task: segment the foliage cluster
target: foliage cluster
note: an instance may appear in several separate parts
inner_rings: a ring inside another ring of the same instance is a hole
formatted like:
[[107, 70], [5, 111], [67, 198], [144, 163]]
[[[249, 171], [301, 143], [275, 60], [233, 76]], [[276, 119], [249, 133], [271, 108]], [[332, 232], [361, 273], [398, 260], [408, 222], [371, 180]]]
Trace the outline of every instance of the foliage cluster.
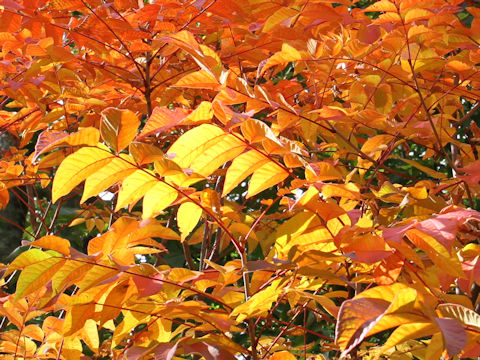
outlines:
[[[188, 357], [207, 360], [325, 358], [355, 358], [428, 359], [480, 356], [480, 204], [480, 122], [475, 113], [480, 106], [480, 9], [462, 0], [385, 0], [359, 5], [348, 0], [1, 0], [0, 5], [0, 122], [2, 150], [0, 165], [0, 204], [2, 224], [22, 231], [22, 248], [2, 268], [0, 303], [0, 351], [2, 359], [178, 359]], [[29, 213], [22, 223], [5, 214], [14, 199]]]

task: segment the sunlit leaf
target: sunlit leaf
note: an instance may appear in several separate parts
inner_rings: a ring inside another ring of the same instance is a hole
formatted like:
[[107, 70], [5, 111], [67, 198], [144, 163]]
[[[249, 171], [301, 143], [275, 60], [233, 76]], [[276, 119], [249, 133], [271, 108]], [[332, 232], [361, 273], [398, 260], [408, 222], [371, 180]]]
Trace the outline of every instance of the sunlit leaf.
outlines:
[[137, 202], [141, 198], [152, 188], [159, 182], [154, 173], [148, 170], [142, 169], [137, 170], [123, 180], [121, 189], [118, 194], [118, 197], [115, 211], [130, 204]]
[[402, 325], [395, 329], [384, 344], [380, 353], [382, 353], [389, 349], [410, 339], [422, 338], [430, 335], [438, 331], [436, 326], [430, 322], [425, 322], [423, 323], [414, 323], [406, 324]]
[[175, 188], [162, 182], [158, 182], [149, 190], [146, 193], [143, 200], [143, 210], [142, 217], [145, 219], [152, 217], [159, 213], [172, 203], [178, 196], [177, 191]]
[[193, 230], [198, 223], [202, 215], [202, 209], [196, 204], [192, 202], [186, 202], [182, 204], [178, 207], [177, 218], [177, 223], [180, 230], [182, 236], [182, 240], [185, 240], [186, 238]]
[[108, 108], [102, 112], [102, 120], [100, 130], [102, 137], [107, 144], [111, 147], [114, 152], [118, 153], [128, 146], [135, 137], [139, 126], [140, 122], [136, 114], [132, 111], [113, 108]]
[[209, 89], [216, 90], [220, 84], [217, 79], [208, 72], [204, 70], [201, 70], [196, 72], [191, 73], [185, 76], [175, 83], [174, 87], [181, 87], [194, 88]]
[[268, 311], [271, 307], [273, 302], [275, 302], [280, 294], [280, 289], [278, 289], [279, 281], [277, 280], [265, 289], [258, 292], [250, 298], [244, 303], [236, 307], [231, 313], [231, 317], [236, 317], [237, 321], [242, 321], [247, 318], [250, 318], [254, 316], [260, 316]]
[[246, 148], [246, 144], [235, 136], [226, 133], [218, 127], [208, 124], [203, 124], [189, 131], [181, 136], [170, 148], [168, 153], [178, 165], [185, 169], [190, 168], [196, 173], [205, 176], [209, 176], [217, 169], [226, 162], [234, 158], [241, 153]]
[[250, 180], [248, 188], [248, 198], [249, 198], [272, 186], [273, 186], [284, 180], [289, 176], [289, 172], [287, 171], [277, 163], [270, 161], [255, 170]]
[[98, 147], [84, 147], [79, 150], [68, 157], [62, 162], [57, 171], [53, 182], [52, 193], [52, 201], [56, 202], [61, 197], [71, 192], [74, 188], [88, 177], [96, 172], [105, 166], [115, 158], [115, 156], [105, 149]]
[[138, 140], [150, 135], [165, 131], [181, 123], [183, 119], [188, 115], [184, 110], [179, 108], [172, 110], [166, 107], [156, 107], [151, 115], [148, 119], [144, 127], [139, 135], [138, 134], [137, 140]]
[[43, 287], [49, 282], [54, 274], [63, 266], [65, 259], [61, 257], [50, 257], [30, 265], [23, 269], [20, 275], [17, 283], [15, 296], [18, 300], [21, 296], [26, 296]]
[[38, 156], [48, 151], [61, 146], [77, 146], [79, 145], [94, 146], [98, 143], [100, 135], [98, 130], [95, 128], [89, 127], [81, 129], [77, 132], [73, 133], [61, 132], [42, 132], [39, 136], [35, 147], [34, 162], [38, 157]]
[[48, 235], [41, 238], [30, 243], [31, 246], [40, 247], [46, 249], [54, 250], [58, 252], [63, 255], [68, 256], [70, 255], [70, 242], [67, 240], [57, 236], [52, 235]]

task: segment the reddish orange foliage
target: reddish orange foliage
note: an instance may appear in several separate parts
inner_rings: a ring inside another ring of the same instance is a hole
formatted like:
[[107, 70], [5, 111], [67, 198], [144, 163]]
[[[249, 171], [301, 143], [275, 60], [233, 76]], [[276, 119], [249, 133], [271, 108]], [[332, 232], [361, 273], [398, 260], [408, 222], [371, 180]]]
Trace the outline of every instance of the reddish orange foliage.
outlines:
[[289, 360], [299, 357], [336, 358], [468, 358], [480, 356], [480, 246], [478, 242], [480, 161], [478, 157], [480, 90], [480, 9], [462, 0], [380, 0], [364, 8], [349, 1], [292, 0], [275, 2], [260, 0], [4, 0], [0, 2], [0, 129], [13, 146], [3, 149], [0, 165], [0, 208], [6, 208], [12, 193], [25, 192], [30, 222], [24, 233], [24, 251], [2, 269], [0, 354], [6, 359], [178, 359], [185, 355], [224, 360], [237, 358]]

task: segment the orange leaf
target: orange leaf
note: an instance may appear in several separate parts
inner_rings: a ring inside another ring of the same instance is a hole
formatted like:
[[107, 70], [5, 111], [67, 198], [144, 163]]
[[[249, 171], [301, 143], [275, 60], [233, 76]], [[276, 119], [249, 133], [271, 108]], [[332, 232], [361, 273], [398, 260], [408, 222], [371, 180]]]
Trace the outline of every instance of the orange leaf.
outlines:
[[405, 22], [408, 23], [419, 20], [428, 19], [434, 16], [435, 15], [432, 11], [424, 9], [410, 9], [405, 16]]
[[209, 71], [203, 70], [199, 70], [201, 71], [194, 72], [187, 75], [182, 78], [176, 83], [172, 86], [177, 87], [196, 88], [205, 89], [209, 89], [216, 90], [220, 84], [215, 77], [211, 75]]
[[156, 107], [153, 111], [151, 116], [150, 116], [141, 132], [136, 139], [139, 140], [147, 136], [161, 132], [169, 129], [181, 123], [187, 115], [184, 109], [177, 108], [173, 111], [166, 107]]
[[34, 241], [29, 244], [31, 246], [40, 247], [46, 249], [54, 250], [66, 256], [70, 256], [70, 242], [67, 240], [57, 236], [52, 235], [48, 235]]
[[78, 132], [71, 133], [63, 132], [49, 132], [45, 131], [40, 134], [38, 138], [33, 159], [34, 162], [38, 157], [40, 155], [48, 151], [61, 146], [78, 146], [80, 145], [93, 146], [98, 143], [100, 135], [97, 129], [92, 127], [80, 129]]
[[287, 351], [281, 351], [274, 353], [270, 358], [270, 360], [296, 360], [296, 357], [289, 352]]
[[390, 1], [386, 0], [383, 0], [375, 2], [367, 7], [362, 11], [367, 12], [378, 12], [376, 11], [383, 12], [396, 12], [398, 11], [394, 3]]
[[129, 110], [118, 109], [114, 108], [108, 108], [102, 112], [102, 120], [100, 130], [102, 137], [107, 144], [117, 153], [121, 151], [130, 144], [133, 139], [135, 138], [140, 122], [136, 114]]
[[7, 189], [2, 189], [4, 190], [0, 190], [0, 210], [5, 208], [8, 205], [9, 201], [9, 193]]

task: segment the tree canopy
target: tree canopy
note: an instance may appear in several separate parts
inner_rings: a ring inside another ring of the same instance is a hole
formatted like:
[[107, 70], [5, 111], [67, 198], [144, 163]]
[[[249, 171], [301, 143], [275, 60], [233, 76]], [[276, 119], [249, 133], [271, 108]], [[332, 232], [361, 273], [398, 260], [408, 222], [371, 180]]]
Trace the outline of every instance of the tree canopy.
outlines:
[[123, 359], [288, 360], [301, 359], [413, 359], [470, 358], [480, 356], [480, 115], [480, 8], [470, 0], [390, 0], [354, 2], [347, 0], [0, 0], [0, 228], [11, 235], [3, 241], [0, 287], [0, 358], [5, 359]]

